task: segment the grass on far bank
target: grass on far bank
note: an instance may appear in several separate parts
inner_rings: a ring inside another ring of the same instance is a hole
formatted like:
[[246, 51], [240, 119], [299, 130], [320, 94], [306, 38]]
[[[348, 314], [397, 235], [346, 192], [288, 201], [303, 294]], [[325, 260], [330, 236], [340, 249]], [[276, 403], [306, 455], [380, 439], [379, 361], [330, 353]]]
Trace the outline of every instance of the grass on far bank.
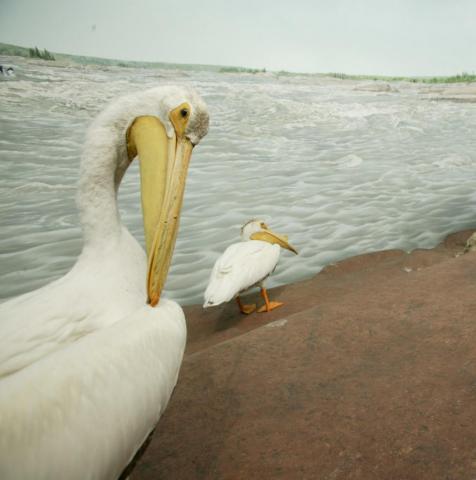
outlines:
[[[220, 66], [213, 65], [202, 65], [178, 64], [162, 62], [133, 61], [75, 55], [47, 52], [54, 56], [57, 62], [72, 63], [82, 65], [88, 65], [120, 67], [137, 69], [144, 68], [156, 68], [186, 70], [201, 70], [219, 72]], [[0, 55], [11, 56], [17, 56], [26, 58], [30, 58], [30, 51], [31, 49], [15, 45], [0, 42]]]
[[[152, 62], [130, 61], [83, 56], [53, 53], [46, 50], [40, 51], [37, 47], [33, 48], [27, 48], [15, 45], [0, 43], [0, 55], [40, 58], [46, 60], [58, 60], [64, 62], [87, 65], [115, 66], [129, 68], [158, 68], [184, 70], [202, 70], [223, 73], [249, 73], [254, 74], [267, 72], [265, 68], [261, 69], [256, 69], [241, 67], [213, 65], [185, 64], [177, 64], [161, 62]], [[310, 74], [311, 73], [303, 74], [285, 71], [271, 72], [278, 77], [287, 76], [304, 75], [307, 77], [317, 76], [318, 77], [331, 77], [344, 80], [364, 80], [385, 81], [389, 82], [394, 81], [404, 81], [417, 83], [463, 83], [476, 82], [476, 74], [464, 72], [453, 76], [411, 77], [402, 77], [362, 75], [352, 75], [333, 72], [325, 74], [320, 73]]]
[[32, 58], [39, 58], [45, 60], [51, 61], [55, 61], [55, 59], [54, 55], [49, 52], [49, 51], [45, 49], [41, 52], [36, 46], [33, 48], [29, 48], [29, 56]]
[[350, 75], [342, 73], [328, 73], [327, 76], [344, 80], [348, 79], [355, 80], [393, 81], [405, 81], [415, 83], [428, 83], [432, 84], [443, 83], [463, 83], [476, 82], [476, 74], [472, 73], [462, 72], [463, 73], [452, 76], [417, 77], [380, 76], [362, 75]]
[[218, 71], [221, 73], [249, 73], [253, 74], [262, 73], [266, 73], [266, 69], [265, 68], [261, 69], [256, 69], [241, 67], [223, 67]]

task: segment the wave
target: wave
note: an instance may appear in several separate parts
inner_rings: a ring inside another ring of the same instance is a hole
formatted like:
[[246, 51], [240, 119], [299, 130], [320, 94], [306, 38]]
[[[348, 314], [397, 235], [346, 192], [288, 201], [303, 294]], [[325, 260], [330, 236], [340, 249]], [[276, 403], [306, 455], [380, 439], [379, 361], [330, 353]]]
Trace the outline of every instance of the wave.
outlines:
[[[156, 85], [176, 82], [195, 86], [203, 95], [210, 108], [212, 122], [209, 134], [194, 152], [188, 178], [180, 231], [165, 294], [184, 303], [199, 303], [215, 260], [228, 245], [239, 240], [240, 225], [253, 217], [263, 218], [276, 231], [287, 234], [300, 253], [297, 257], [283, 252], [278, 268], [269, 281], [270, 287], [313, 276], [328, 264], [353, 255], [391, 248], [409, 249], [434, 247], [450, 231], [476, 227], [475, 213], [474, 168], [476, 161], [476, 112], [470, 104], [430, 101], [416, 85], [398, 85], [398, 92], [354, 90], [355, 83], [305, 77], [247, 76], [191, 71], [185, 76], [169, 70], [143, 69], [138, 76], [134, 70], [110, 68], [50, 67], [19, 59], [17, 80], [0, 84], [2, 138], [0, 142], [0, 261], [0, 298], [21, 294], [57, 278], [72, 266], [82, 246], [75, 201], [79, 157], [86, 128], [99, 109], [115, 96]], [[119, 194], [121, 217], [134, 235], [143, 242], [138, 169], [134, 164], [125, 178]]]

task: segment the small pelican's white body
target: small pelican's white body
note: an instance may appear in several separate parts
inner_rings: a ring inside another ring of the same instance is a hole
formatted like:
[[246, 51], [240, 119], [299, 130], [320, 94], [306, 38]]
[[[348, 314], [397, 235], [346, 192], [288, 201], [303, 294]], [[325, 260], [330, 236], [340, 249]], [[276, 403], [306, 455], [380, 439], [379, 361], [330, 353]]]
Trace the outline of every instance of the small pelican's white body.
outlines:
[[216, 262], [213, 268], [207, 288], [204, 295], [204, 308], [215, 306], [228, 301], [236, 297], [242, 313], [251, 313], [256, 308], [255, 304], [243, 307], [239, 298], [239, 294], [256, 285], [260, 285], [262, 295], [265, 301], [266, 307], [257, 311], [269, 311], [283, 304], [278, 302], [270, 302], [263, 282], [275, 269], [279, 259], [281, 247], [291, 251], [297, 255], [297, 251], [288, 242], [287, 237], [271, 231], [262, 220], [252, 219], [243, 225], [241, 229], [241, 242], [233, 244], [226, 249], [224, 253]]
[[249, 240], [230, 245], [214, 265], [204, 297], [204, 307], [216, 306], [220, 304], [231, 300], [238, 295], [263, 281], [275, 270], [280, 254], [280, 245], [258, 240]]
[[[184, 101], [204, 109], [204, 105], [194, 92], [187, 89], [161, 87], [123, 98], [100, 115], [90, 129], [83, 155], [78, 201], [84, 235], [84, 248], [73, 269], [62, 278], [38, 290], [0, 304], [0, 480], [7, 480], [107, 480], [116, 480], [154, 428], [174, 389], [185, 347], [186, 327], [182, 309], [174, 302], [162, 299], [157, 307], [146, 305], [147, 258], [143, 249], [120, 222], [116, 199], [117, 189], [128, 164], [125, 140], [125, 134], [132, 121], [140, 115], [155, 115], [161, 119], [167, 129], [171, 128], [167, 116], [169, 107]], [[203, 131], [194, 139], [197, 144]]]

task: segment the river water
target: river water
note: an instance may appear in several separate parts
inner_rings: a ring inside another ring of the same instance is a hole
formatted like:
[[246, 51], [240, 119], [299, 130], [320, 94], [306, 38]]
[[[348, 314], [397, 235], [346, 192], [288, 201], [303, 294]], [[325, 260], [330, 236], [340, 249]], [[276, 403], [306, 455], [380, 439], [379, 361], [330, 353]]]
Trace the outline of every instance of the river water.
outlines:
[[[254, 216], [265, 220], [273, 230], [287, 235], [300, 253], [297, 257], [284, 250], [275, 274], [268, 280], [269, 287], [310, 277], [332, 262], [361, 253], [394, 248], [408, 250], [433, 247], [452, 231], [476, 227], [476, 103], [442, 98], [437, 88], [409, 83], [382, 84], [299, 75], [253, 74], [228, 74], [209, 71], [150, 69], [70, 65], [3, 57], [0, 63], [15, 66], [16, 76], [0, 80], [0, 298], [4, 299], [35, 289], [66, 273], [81, 250], [81, 233], [74, 201], [80, 153], [86, 127], [104, 104], [116, 96], [156, 85], [177, 83], [193, 85], [207, 101], [211, 117], [210, 133], [195, 150], [190, 168], [179, 236], [165, 294], [183, 304], [200, 302], [214, 261], [228, 245], [238, 240], [240, 225]], [[122, 219], [135, 236], [143, 241], [138, 169], [134, 164], [123, 181], [119, 197]]]

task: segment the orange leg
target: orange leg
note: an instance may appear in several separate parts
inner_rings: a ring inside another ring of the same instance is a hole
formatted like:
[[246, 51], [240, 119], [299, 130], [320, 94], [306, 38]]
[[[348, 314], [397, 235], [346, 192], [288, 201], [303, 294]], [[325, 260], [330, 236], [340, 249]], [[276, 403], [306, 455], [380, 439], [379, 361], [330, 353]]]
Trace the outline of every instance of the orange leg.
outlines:
[[237, 296], [236, 299], [237, 303], [241, 313], [244, 314], [250, 314], [256, 310], [256, 304], [242, 304], [241, 300], [239, 296]]
[[268, 312], [283, 305], [283, 303], [282, 302], [278, 302], [270, 301], [265, 287], [261, 287], [261, 294], [265, 302], [265, 305], [264, 305], [258, 309], [258, 313]]

